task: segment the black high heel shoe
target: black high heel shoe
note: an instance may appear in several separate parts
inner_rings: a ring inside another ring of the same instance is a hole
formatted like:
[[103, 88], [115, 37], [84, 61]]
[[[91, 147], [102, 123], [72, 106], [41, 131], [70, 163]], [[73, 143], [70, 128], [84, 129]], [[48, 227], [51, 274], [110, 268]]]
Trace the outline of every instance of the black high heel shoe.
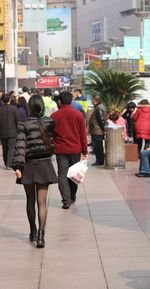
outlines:
[[29, 238], [30, 242], [34, 242], [37, 241], [37, 229], [36, 228], [32, 231], [31, 232], [29, 236]]
[[45, 246], [44, 234], [44, 230], [43, 229], [39, 229], [38, 232], [37, 244], [37, 248], [44, 248]]

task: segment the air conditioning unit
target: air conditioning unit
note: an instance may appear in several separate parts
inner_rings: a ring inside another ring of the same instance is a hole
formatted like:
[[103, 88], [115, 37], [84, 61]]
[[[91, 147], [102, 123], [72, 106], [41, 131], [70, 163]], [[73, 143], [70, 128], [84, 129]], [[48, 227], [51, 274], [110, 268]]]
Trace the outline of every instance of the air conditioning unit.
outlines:
[[31, 4], [25, 4], [24, 7], [26, 9], [30, 9], [31, 8]]
[[38, 8], [38, 4], [32, 4], [32, 9], [37, 9]]
[[39, 4], [38, 5], [39, 10], [40, 9], [44, 9], [45, 7], [45, 5], [41, 3]]

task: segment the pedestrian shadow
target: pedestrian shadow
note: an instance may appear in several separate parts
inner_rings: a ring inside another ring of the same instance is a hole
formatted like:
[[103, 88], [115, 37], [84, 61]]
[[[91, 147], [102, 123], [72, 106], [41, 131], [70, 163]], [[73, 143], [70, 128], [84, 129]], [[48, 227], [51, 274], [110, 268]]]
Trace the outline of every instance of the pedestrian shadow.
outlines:
[[123, 278], [125, 278], [129, 280], [126, 284], [128, 287], [128, 288], [139, 289], [150, 289], [150, 270], [132, 270], [128, 271], [125, 271], [118, 274]]
[[141, 231], [140, 225], [124, 201], [118, 200], [107, 200], [109, 201], [88, 202], [90, 203], [80, 204], [76, 203], [70, 210], [71, 212], [72, 213], [81, 218], [85, 218], [88, 222], [90, 219], [93, 224], [98, 224], [104, 226], [123, 229], [123, 230], [136, 231]]
[[26, 235], [12, 229], [8, 228], [4, 226], [0, 226], [0, 238], [11, 238], [20, 240], [25, 242], [27, 241], [26, 239]]

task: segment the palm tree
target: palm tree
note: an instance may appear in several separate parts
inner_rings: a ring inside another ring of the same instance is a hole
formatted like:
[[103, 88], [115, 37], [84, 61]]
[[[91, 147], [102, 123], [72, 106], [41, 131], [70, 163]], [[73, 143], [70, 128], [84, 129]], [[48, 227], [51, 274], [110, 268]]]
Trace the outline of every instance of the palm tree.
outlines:
[[84, 82], [84, 86], [86, 90], [92, 94], [100, 94], [101, 96], [102, 101], [105, 106], [108, 113], [113, 112], [120, 112], [126, 107], [127, 103], [137, 98], [139, 98], [139, 94], [136, 93], [140, 89], [144, 89], [144, 86], [142, 81], [138, 78], [129, 73], [119, 72], [114, 71], [110, 69], [107, 70], [105, 69], [97, 71], [93, 71], [89, 70], [85, 71]]

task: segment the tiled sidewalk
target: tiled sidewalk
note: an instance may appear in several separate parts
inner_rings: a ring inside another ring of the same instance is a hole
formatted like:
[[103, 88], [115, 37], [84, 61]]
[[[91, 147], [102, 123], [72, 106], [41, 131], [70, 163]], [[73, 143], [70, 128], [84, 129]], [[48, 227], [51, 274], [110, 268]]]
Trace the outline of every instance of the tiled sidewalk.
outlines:
[[140, 289], [150, 289], [150, 192], [150, 179], [139, 179], [134, 176], [138, 164], [134, 163], [128, 164], [126, 171], [111, 171], [90, 166], [86, 178], [84, 185], [79, 186], [78, 197], [76, 203], [68, 210], [61, 210], [61, 200], [57, 185], [53, 185], [49, 190], [48, 203], [48, 215], [46, 231], [46, 247], [43, 249], [37, 249], [28, 242], [28, 224], [26, 219], [25, 206], [25, 196], [22, 186], [15, 185], [15, 177], [13, 172], [4, 170], [1, 160], [0, 175], [0, 289], [125, 289], [129, 288]]

